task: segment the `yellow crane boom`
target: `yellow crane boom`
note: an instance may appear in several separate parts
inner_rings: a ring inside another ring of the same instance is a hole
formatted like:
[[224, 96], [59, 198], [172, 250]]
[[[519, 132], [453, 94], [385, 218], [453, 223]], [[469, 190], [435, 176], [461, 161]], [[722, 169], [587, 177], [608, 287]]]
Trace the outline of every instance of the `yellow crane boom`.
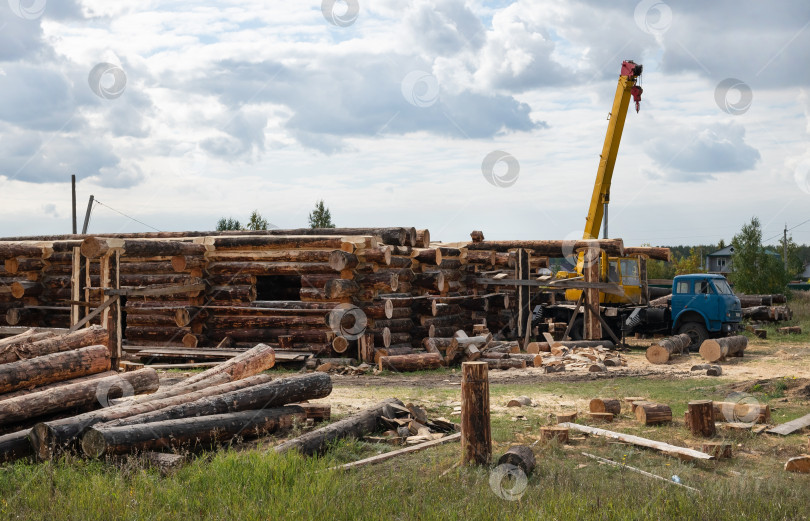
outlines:
[[[642, 89], [637, 83], [642, 73], [643, 66], [629, 60], [623, 62], [612, 109], [610, 114], [608, 127], [602, 151], [591, 201], [587, 216], [583, 239], [594, 239], [598, 238], [606, 206], [609, 202], [610, 186], [625, 121], [631, 97], [635, 100], [637, 113], [641, 99]], [[576, 271], [581, 272], [581, 268]]]

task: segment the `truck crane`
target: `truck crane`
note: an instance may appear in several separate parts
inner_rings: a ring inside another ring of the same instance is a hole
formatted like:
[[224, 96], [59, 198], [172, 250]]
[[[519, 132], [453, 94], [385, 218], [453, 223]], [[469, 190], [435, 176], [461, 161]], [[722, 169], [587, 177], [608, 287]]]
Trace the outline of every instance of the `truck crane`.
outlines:
[[[602, 251], [598, 259], [588, 259], [588, 262], [599, 262], [600, 278], [602, 282], [610, 282], [621, 286], [621, 294], [599, 292], [600, 314], [612, 330], [625, 334], [634, 332], [671, 334], [685, 333], [692, 337], [693, 345], [697, 345], [710, 336], [722, 336], [738, 330], [741, 317], [741, 306], [724, 277], [718, 275], [698, 274], [677, 276], [673, 281], [672, 298], [666, 306], [649, 306], [646, 261], [638, 256], [610, 257]], [[608, 125], [582, 239], [597, 239], [604, 219], [603, 237], [608, 239], [608, 210], [611, 183], [625, 121], [632, 99], [638, 113], [643, 91], [640, 81], [644, 66], [627, 59], [622, 64], [613, 106], [608, 118]], [[569, 322], [574, 314], [575, 305], [554, 303], [535, 306], [533, 325], [542, 326], [543, 320], [549, 318], [553, 321]], [[575, 271], [558, 270], [556, 277], [560, 279], [582, 278], [586, 259], [583, 251], [577, 257]], [[573, 323], [570, 336], [575, 339], [582, 338], [584, 321], [580, 318]], [[565, 293], [565, 302], [577, 302], [582, 294], [582, 289], [567, 289]]]

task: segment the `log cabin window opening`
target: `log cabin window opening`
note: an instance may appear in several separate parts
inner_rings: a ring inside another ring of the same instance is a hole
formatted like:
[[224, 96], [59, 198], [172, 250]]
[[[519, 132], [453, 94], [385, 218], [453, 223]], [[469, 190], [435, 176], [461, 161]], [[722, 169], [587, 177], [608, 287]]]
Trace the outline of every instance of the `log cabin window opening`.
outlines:
[[261, 301], [266, 300], [285, 300], [300, 301], [300, 291], [302, 287], [300, 275], [268, 275], [266, 276], [256, 276], [256, 282], [257, 300]]

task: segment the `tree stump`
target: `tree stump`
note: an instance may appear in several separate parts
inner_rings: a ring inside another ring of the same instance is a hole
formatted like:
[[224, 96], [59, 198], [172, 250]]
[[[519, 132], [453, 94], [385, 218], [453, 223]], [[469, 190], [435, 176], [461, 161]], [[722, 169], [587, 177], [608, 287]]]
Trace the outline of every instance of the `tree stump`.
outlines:
[[706, 442], [701, 445], [701, 451], [711, 455], [718, 459], [727, 459], [732, 457], [732, 447], [730, 443], [718, 443]]
[[541, 439], [545, 442], [556, 440], [561, 444], [567, 444], [569, 437], [569, 429], [564, 427], [550, 426], [540, 428]]
[[595, 398], [590, 401], [590, 412], [601, 413], [607, 412], [611, 413], [615, 416], [619, 415], [621, 411], [621, 402], [616, 399], [601, 399]]
[[663, 404], [643, 403], [638, 403], [635, 412], [636, 419], [644, 425], [653, 425], [671, 422], [672, 420], [672, 415], [671, 408], [668, 406]]
[[462, 367], [461, 398], [461, 432], [462, 464], [469, 464], [488, 465], [491, 459], [492, 449], [489, 399], [488, 366], [487, 362], [463, 362]]
[[688, 402], [688, 418], [687, 425], [693, 435], [707, 437], [711, 437], [716, 434], [714, 408], [712, 400], [698, 400]]
[[575, 410], [574, 412], [558, 413], [556, 416], [557, 423], [575, 422], [577, 418], [577, 413]]
[[531, 474], [536, 464], [536, 459], [531, 447], [523, 445], [512, 446], [512, 447], [498, 459], [498, 465], [506, 464], [510, 464], [520, 468], [524, 472], [527, 477]]

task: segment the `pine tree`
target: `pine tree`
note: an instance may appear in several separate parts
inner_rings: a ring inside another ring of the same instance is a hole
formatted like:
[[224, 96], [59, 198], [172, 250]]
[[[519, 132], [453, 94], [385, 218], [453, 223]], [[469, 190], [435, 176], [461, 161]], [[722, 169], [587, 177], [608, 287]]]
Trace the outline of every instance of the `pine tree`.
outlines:
[[241, 224], [239, 221], [232, 218], [227, 218], [227, 219], [223, 217], [218, 221], [216, 229], [218, 231], [243, 230]]
[[262, 217], [258, 210], [254, 210], [251, 215], [248, 223], [246, 227], [249, 230], [267, 230], [269, 224], [267, 220]]
[[326, 208], [323, 200], [321, 200], [316, 203], [315, 209], [309, 214], [309, 223], [311, 228], [335, 228], [335, 224], [332, 223], [330, 210]]

